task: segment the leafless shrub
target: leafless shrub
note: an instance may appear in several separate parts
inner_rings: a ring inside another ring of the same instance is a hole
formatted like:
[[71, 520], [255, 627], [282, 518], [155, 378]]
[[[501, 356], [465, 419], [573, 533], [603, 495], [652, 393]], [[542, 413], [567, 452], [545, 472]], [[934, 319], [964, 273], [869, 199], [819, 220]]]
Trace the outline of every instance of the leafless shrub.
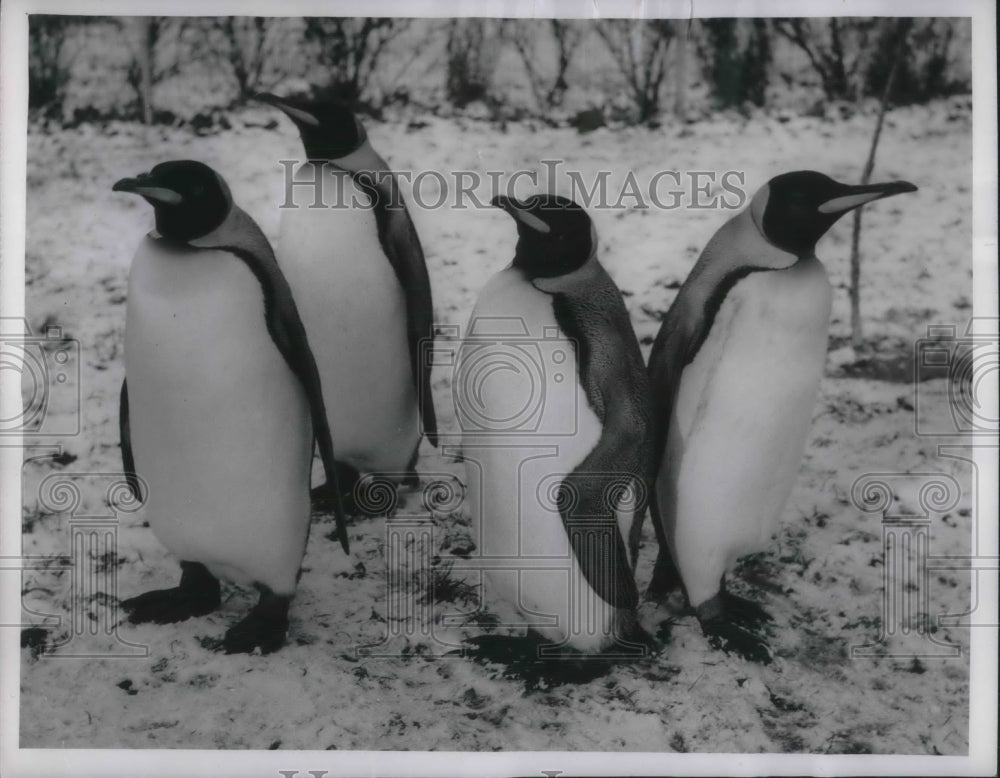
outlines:
[[131, 18], [122, 22], [132, 54], [132, 59], [125, 77], [137, 94], [143, 123], [152, 124], [155, 110], [154, 91], [155, 85], [180, 71], [182, 60], [178, 52], [179, 44], [189, 24], [189, 19], [182, 17], [169, 17], [148, 16]]
[[625, 82], [639, 122], [645, 122], [655, 117], [659, 112], [661, 103], [661, 90], [667, 71], [668, 50], [676, 32], [675, 23], [670, 20], [607, 20], [597, 25], [596, 30], [612, 55]]
[[490, 102], [496, 99], [492, 92], [493, 74], [499, 51], [499, 27], [490, 20], [470, 18], [452, 20], [448, 23], [446, 45], [446, 82], [445, 86], [447, 99], [457, 108], [462, 108], [475, 101]]
[[357, 104], [363, 100], [378, 101], [382, 96], [374, 94], [373, 77], [390, 44], [409, 27], [409, 20], [388, 18], [346, 18], [315, 17], [306, 19], [304, 38], [307, 44], [315, 49], [317, 65], [327, 74], [325, 82], [314, 84], [342, 101]]
[[564, 95], [568, 88], [566, 76], [574, 55], [587, 31], [586, 25], [580, 21], [552, 19], [546, 22], [547, 35], [541, 38], [547, 44], [551, 43], [555, 54], [555, 62], [550, 74], [538, 63], [545, 54], [542, 50], [550, 46], [539, 46], [539, 38], [532, 34], [538, 27], [539, 21], [510, 20], [504, 30], [505, 36], [512, 44], [523, 64], [532, 93], [538, 107], [543, 110], [561, 105]]
[[811, 67], [818, 77], [827, 100], [855, 100], [860, 96], [863, 85], [863, 67], [870, 52], [879, 20], [875, 18], [834, 18], [827, 19], [803, 18], [773, 20], [774, 29], [806, 55]]
[[86, 21], [84, 17], [40, 15], [32, 15], [29, 20], [29, 106], [31, 110], [57, 114], [61, 112], [70, 76], [70, 70], [76, 50], [69, 43], [71, 32]]
[[260, 89], [271, 89], [281, 80], [281, 76], [272, 75], [265, 83], [265, 75], [274, 50], [276, 37], [275, 33], [282, 20], [273, 18], [257, 17], [229, 17], [218, 18], [217, 27], [226, 44], [224, 54], [237, 88], [237, 102], [244, 102]]

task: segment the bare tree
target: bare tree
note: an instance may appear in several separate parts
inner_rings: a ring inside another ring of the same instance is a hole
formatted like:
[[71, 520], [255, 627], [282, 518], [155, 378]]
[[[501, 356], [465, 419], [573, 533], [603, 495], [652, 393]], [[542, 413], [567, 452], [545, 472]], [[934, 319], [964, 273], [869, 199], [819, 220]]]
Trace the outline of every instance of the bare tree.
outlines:
[[771, 32], [767, 20], [758, 18], [750, 19], [714, 18], [699, 20], [698, 27], [702, 34], [699, 39], [699, 53], [704, 65], [704, 75], [711, 85], [715, 103], [721, 107], [739, 107], [748, 102], [760, 106], [765, 105], [770, 66], [772, 61]]
[[544, 110], [560, 105], [568, 88], [566, 75], [574, 55], [585, 35], [587, 29], [581, 22], [573, 20], [550, 19], [547, 25], [555, 51], [556, 59], [553, 74], [548, 76], [539, 66], [540, 50], [537, 39], [533, 34], [538, 27], [539, 22], [532, 20], [512, 20], [505, 31], [523, 63], [534, 98], [539, 108]]
[[315, 17], [306, 19], [305, 41], [316, 48], [317, 63], [329, 76], [325, 83], [317, 85], [341, 100], [352, 103], [358, 103], [366, 96], [371, 99], [372, 78], [390, 43], [408, 28], [409, 20], [386, 18], [355, 18]]
[[685, 20], [680, 23], [683, 27], [675, 41], [674, 74], [674, 115], [682, 120], [686, 114], [687, 84], [687, 63], [691, 24], [691, 20]]
[[81, 22], [82, 17], [38, 15], [30, 15], [29, 20], [29, 108], [35, 110], [60, 111], [64, 100], [74, 54], [66, 43], [72, 32]]
[[[890, 69], [886, 79], [881, 97], [879, 111], [868, 157], [864, 166], [860, 183], [865, 184], [869, 183], [892, 87], [906, 48], [912, 21], [909, 17], [896, 20], [887, 20], [886, 24], [894, 27], [895, 44], [892, 53]], [[860, 308], [860, 281], [861, 267], [860, 244], [861, 221], [863, 206], [854, 210], [850, 263], [850, 293], [852, 344], [855, 349], [859, 349], [863, 344], [863, 329]]]
[[154, 86], [164, 79], [179, 72], [182, 61], [177, 49], [187, 25], [186, 20], [182, 17], [143, 16], [134, 18], [126, 22], [126, 36], [132, 51], [132, 59], [126, 77], [128, 82], [136, 92], [139, 100], [142, 119], [145, 124], [152, 124], [154, 117]]
[[843, 19], [835, 17], [826, 20], [810, 18], [774, 19], [774, 29], [804, 53], [820, 80], [826, 99], [858, 99], [861, 91], [861, 65], [870, 53], [872, 32], [878, 23], [878, 19]]
[[447, 26], [446, 63], [447, 73], [445, 87], [448, 100], [460, 109], [477, 100], [490, 102], [494, 69], [499, 51], [500, 26], [482, 18], [452, 19]]
[[950, 72], [954, 63], [951, 52], [957, 25], [967, 24], [969, 20], [931, 18], [914, 21], [910, 31], [909, 44], [902, 53], [900, 62], [895, 62], [895, 26], [889, 25], [881, 27], [865, 77], [865, 93], [876, 96], [882, 93], [889, 73], [895, 64], [896, 70], [890, 100], [895, 105], [925, 102], [936, 97], [967, 91], [969, 85], [953, 78]]
[[237, 100], [242, 103], [262, 88], [271, 89], [275, 83], [262, 85], [265, 68], [273, 51], [273, 39], [272, 30], [278, 20], [264, 17], [220, 17], [218, 27], [226, 44], [225, 56], [237, 87]]
[[644, 122], [654, 117], [660, 110], [661, 88], [666, 74], [668, 49], [675, 36], [674, 21], [658, 19], [638, 21], [626, 20], [605, 20], [595, 28], [612, 55], [625, 81], [637, 113], [637, 121]]

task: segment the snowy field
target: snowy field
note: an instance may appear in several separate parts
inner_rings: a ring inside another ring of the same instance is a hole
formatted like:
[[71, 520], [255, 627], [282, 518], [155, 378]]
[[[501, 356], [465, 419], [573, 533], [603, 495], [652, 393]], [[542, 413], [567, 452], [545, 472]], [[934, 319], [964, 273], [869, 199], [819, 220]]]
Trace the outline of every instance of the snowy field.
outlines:
[[[872, 181], [907, 178], [921, 189], [864, 210], [862, 303], [869, 348], [856, 355], [849, 348], [848, 264], [851, 218], [844, 218], [817, 247], [835, 288], [829, 359], [799, 477], [770, 550], [745, 561], [733, 577], [736, 589], [763, 602], [775, 618], [775, 663], [763, 668], [712, 650], [679, 602], [641, 608], [642, 621], [664, 640], [659, 653], [571, 680], [497, 662], [441, 654], [481, 629], [473, 574], [451, 569], [452, 559], [472, 550], [468, 514], [458, 502], [434, 514], [430, 575], [393, 575], [433, 612], [435, 641], [411, 621], [393, 621], [388, 585], [384, 518], [354, 522], [349, 559], [331, 538], [332, 518], [316, 516], [285, 649], [266, 657], [216, 653], [212, 644], [252, 605], [251, 592], [226, 586], [221, 611], [176, 625], [121, 625], [112, 636], [103, 630], [118, 617], [115, 598], [175, 585], [179, 570], [137, 513], [115, 513], [105, 505], [107, 488], [121, 468], [117, 422], [128, 267], [137, 243], [152, 224], [152, 211], [138, 199], [111, 193], [111, 183], [169, 158], [200, 158], [224, 173], [239, 204], [275, 239], [283, 188], [277, 159], [295, 157], [299, 140], [290, 122], [257, 108], [238, 112], [229, 131], [200, 137], [187, 130], [125, 124], [28, 133], [26, 311], [36, 334], [55, 323], [80, 344], [80, 433], [60, 438], [61, 457], [29, 450], [24, 470], [24, 553], [52, 561], [24, 575], [25, 621], [50, 626], [49, 644], [66, 644], [49, 657], [35, 645], [22, 650], [21, 747], [60, 747], [653, 751], [965, 754], [968, 742], [968, 629], [940, 626], [930, 640], [880, 640], [884, 569], [881, 516], [852, 503], [852, 485], [865, 473], [893, 473], [890, 514], [920, 514], [920, 491], [930, 472], [952, 477], [959, 486], [946, 510], [929, 515], [933, 554], [967, 555], [973, 526], [972, 470], [965, 460], [939, 457], [935, 441], [914, 435], [916, 412], [943, 424], [950, 418], [945, 380], [912, 385], [912, 347], [930, 322], [964, 324], [971, 314], [971, 153], [967, 99], [894, 110], [888, 116]], [[855, 183], [866, 157], [874, 115], [845, 118], [720, 116], [677, 127], [599, 129], [584, 136], [571, 129], [418, 116], [367, 125], [374, 145], [396, 170], [537, 170], [540, 160], [559, 158], [583, 174], [607, 168], [619, 182], [630, 169], [644, 182], [659, 170], [745, 171], [748, 194], [776, 173], [807, 167]], [[646, 356], [662, 316], [705, 242], [732, 211], [593, 210], [602, 260], [622, 291]], [[415, 210], [431, 276], [438, 323], [465, 325], [480, 287], [513, 256], [514, 224], [499, 210]], [[72, 571], [57, 557], [70, 553], [70, 515], [38, 491], [53, 473], [69, 477], [81, 490], [76, 514], [117, 517], [117, 550], [88, 561], [104, 577], [81, 599], [74, 596]], [[927, 593], [930, 615], [965, 613], [971, 605], [968, 574], [933, 573]], [[433, 381], [440, 425], [455, 429], [449, 374], [442, 368]], [[425, 444], [418, 467], [422, 472], [460, 475], [463, 466]], [[648, 582], [657, 546], [648, 520], [637, 574], [641, 590]], [[355, 646], [378, 643], [389, 629], [404, 634], [386, 647], [398, 656], [358, 659]], [[396, 515], [428, 519], [419, 493], [403, 490]], [[52, 394], [52, 422], [72, 421], [71, 393]], [[912, 646], [937, 653], [956, 646], [961, 656], [912, 658]], [[469, 613], [466, 626], [445, 624], [445, 614]], [[133, 650], [123, 642], [148, 646], [148, 657], [122, 656]], [[73, 634], [73, 604], [78, 600], [83, 629]], [[852, 656], [851, 647], [875, 644], [870, 656]]]

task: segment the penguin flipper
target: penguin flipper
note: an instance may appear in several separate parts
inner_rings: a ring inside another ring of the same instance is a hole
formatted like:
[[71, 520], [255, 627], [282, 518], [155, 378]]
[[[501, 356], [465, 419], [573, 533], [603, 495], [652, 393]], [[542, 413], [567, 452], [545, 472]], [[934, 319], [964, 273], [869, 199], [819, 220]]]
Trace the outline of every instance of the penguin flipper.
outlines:
[[679, 588], [683, 588], [683, 583], [679, 572], [673, 560], [666, 537], [654, 485], [650, 492], [649, 507], [658, 544], [658, 552], [652, 576], [645, 595], [646, 599], [657, 602], [661, 602], [673, 591]]
[[124, 476], [127, 484], [137, 500], [141, 502], [143, 498], [140, 490], [138, 478], [135, 469], [130, 433], [129, 404], [127, 386], [127, 379], [123, 379], [120, 392], [119, 417], [120, 444], [122, 456]]
[[341, 499], [332, 439], [323, 397], [320, 374], [290, 287], [277, 262], [269, 242], [254, 220], [237, 206], [233, 205], [229, 216], [220, 227], [204, 236], [188, 241], [191, 246], [229, 251], [245, 262], [260, 284], [262, 290], [266, 325], [273, 342], [304, 389], [308, 400], [314, 434], [327, 477], [327, 483], [333, 488], [337, 534], [345, 553], [349, 553], [346, 513]]
[[407, 211], [394, 176], [386, 171], [381, 171], [376, 182], [368, 172], [355, 175], [355, 181], [371, 200], [381, 246], [404, 291], [407, 311], [407, 334], [413, 378], [419, 404], [424, 434], [434, 447], [438, 446], [437, 421], [430, 384], [431, 370], [423, 366], [421, 355], [425, 344], [433, 341], [433, 306], [430, 279], [420, 241], [411, 218]]
[[683, 370], [690, 360], [692, 349], [695, 345], [693, 337], [682, 323], [681, 305], [676, 300], [666, 315], [651, 350], [647, 369], [651, 393], [656, 399], [652, 412], [651, 422], [655, 468], [658, 472], [665, 448], [670, 421], [680, 385]]
[[602, 466], [596, 460], [588, 462], [590, 456], [575, 471], [564, 479], [559, 488], [560, 514], [575, 557], [588, 584], [601, 599], [617, 608], [631, 610], [638, 606], [638, 593], [625, 542], [619, 529], [612, 500], [620, 487], [622, 476], [612, 472], [593, 472], [589, 468]]
[[350, 553], [346, 522], [346, 511], [342, 500], [331, 434], [323, 396], [320, 376], [305, 330], [287, 283], [280, 273], [274, 280], [273, 295], [273, 307], [267, 319], [267, 326], [273, 340], [292, 371], [305, 389], [311, 412], [314, 434], [327, 477], [327, 484], [332, 487], [334, 512], [339, 540], [345, 553]]
[[647, 368], [651, 395], [656, 398], [652, 408], [650, 425], [652, 452], [652, 470], [649, 506], [659, 548], [656, 566], [648, 594], [652, 599], [659, 599], [676, 586], [679, 575], [673, 562], [665, 528], [668, 517], [663, 513], [671, 508], [660, 504], [656, 497], [655, 478], [663, 463], [670, 422], [680, 385], [683, 369], [690, 360], [691, 352], [696, 346], [696, 337], [684, 324], [681, 299], [677, 297], [666, 315], [652, 347]]

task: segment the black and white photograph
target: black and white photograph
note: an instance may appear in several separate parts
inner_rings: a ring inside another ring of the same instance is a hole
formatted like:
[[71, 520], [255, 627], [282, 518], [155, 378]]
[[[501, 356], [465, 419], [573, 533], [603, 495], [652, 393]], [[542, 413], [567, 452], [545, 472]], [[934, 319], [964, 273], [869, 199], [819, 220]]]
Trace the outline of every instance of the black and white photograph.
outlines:
[[84, 3], [11, 0], [2, 6], [0, 252], [0, 647], [0, 771], [9, 776], [666, 775], [997, 774], [998, 407], [996, 9], [988, 0], [706, 3], [509, 2]]

